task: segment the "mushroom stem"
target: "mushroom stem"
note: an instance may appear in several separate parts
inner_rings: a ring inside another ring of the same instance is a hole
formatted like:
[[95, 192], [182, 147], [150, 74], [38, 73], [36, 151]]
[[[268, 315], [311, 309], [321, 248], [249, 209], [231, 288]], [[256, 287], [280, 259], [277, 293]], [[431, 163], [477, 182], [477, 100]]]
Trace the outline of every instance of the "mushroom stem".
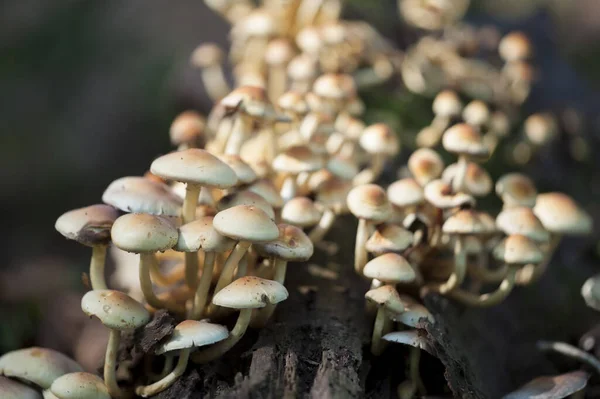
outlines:
[[273, 280], [283, 285], [284, 284], [287, 267], [288, 262], [284, 260], [279, 258], [275, 258], [274, 265], [275, 271], [274, 276], [272, 280]]
[[384, 349], [384, 343], [382, 339], [383, 332], [386, 321], [386, 316], [385, 311], [383, 307], [378, 307], [377, 313], [374, 324], [371, 342], [371, 353], [375, 356], [380, 356]]
[[[257, 309], [252, 320], [251, 326], [254, 328], [260, 328], [264, 327], [273, 314], [275, 310], [277, 305], [271, 304], [267, 304], [263, 309]], [[272, 280], [277, 282], [281, 284], [284, 284], [287, 267], [287, 261], [275, 257], [274, 261], [274, 265], [275, 271]]]
[[90, 278], [91, 288], [94, 290], [104, 290], [108, 289], [105, 279], [104, 273], [105, 267], [105, 262], [107, 247], [106, 245], [96, 245], [92, 247], [92, 254], [90, 264]]
[[358, 224], [355, 246], [355, 270], [358, 274], [362, 275], [362, 271], [368, 260], [368, 255], [365, 246], [368, 239], [371, 233], [371, 227], [369, 221], [365, 219], [360, 218]]
[[466, 305], [481, 307], [487, 307], [495, 305], [499, 303], [507, 297], [514, 287], [515, 281], [515, 277], [518, 267], [510, 265], [506, 276], [497, 289], [493, 292], [480, 295], [476, 295], [470, 292], [459, 289], [446, 293], [452, 298]]
[[276, 102], [277, 100], [285, 90], [287, 83], [287, 73], [286, 66], [284, 65], [282, 66], [274, 66], [269, 68], [268, 87], [268, 94], [269, 98], [272, 102]]
[[147, 303], [155, 309], [159, 309], [163, 308], [178, 313], [183, 312], [182, 308], [171, 302], [160, 300], [154, 293], [150, 275], [150, 265], [156, 261], [154, 253], [140, 253], [139, 275], [141, 288]]
[[202, 205], [215, 206], [215, 202], [211, 192], [210, 188], [206, 187], [203, 186], [201, 189], [199, 194], [198, 205]]
[[527, 285], [531, 284], [539, 279], [543, 275], [549, 264], [561, 240], [562, 236], [558, 234], [552, 234], [549, 246], [546, 252], [544, 260], [540, 263], [536, 265], [534, 264], [525, 265], [518, 273], [516, 279], [516, 284], [521, 285]]
[[212, 279], [215, 257], [215, 252], [206, 252], [205, 255], [203, 269], [201, 277], [195, 293], [193, 305], [191, 313], [191, 320], [199, 320], [202, 316], [205, 308]]
[[233, 250], [228, 257], [224, 264], [218, 281], [215, 289], [214, 294], [218, 293], [221, 290], [230, 283], [233, 278], [233, 273], [235, 269], [239, 262], [247, 251], [251, 244], [250, 242], [246, 241], [239, 241]]
[[503, 280], [506, 276], [508, 271], [508, 267], [505, 263], [500, 267], [493, 270], [489, 269], [480, 263], [468, 263], [468, 272], [469, 276], [476, 280], [486, 283], [490, 283], [499, 282]]
[[208, 95], [213, 101], [215, 103], [226, 95], [230, 90], [229, 86], [225, 78], [221, 65], [217, 64], [201, 69], [201, 76], [204, 87]]
[[173, 364], [174, 356], [168, 353], [164, 355], [164, 362], [163, 367], [157, 379], [158, 380], [162, 379], [163, 378], [169, 374], [173, 369]]
[[326, 208], [322, 216], [317, 225], [309, 234], [310, 239], [314, 244], [322, 240], [328, 232], [336, 219], [336, 215], [334, 211], [330, 208]]
[[198, 199], [201, 188], [201, 186], [193, 184], [187, 183], [186, 186], [186, 193], [184, 201], [182, 214], [183, 224], [189, 223], [195, 220], [196, 208], [198, 203]]
[[241, 309], [238, 318], [234, 327], [227, 339], [221, 341], [202, 351], [197, 352], [192, 355], [192, 360], [197, 363], [205, 363], [214, 360], [232, 348], [242, 337], [248, 327], [252, 314], [252, 309]]
[[163, 391], [174, 383], [186, 370], [191, 349], [182, 349], [180, 352], [178, 361], [174, 369], [162, 379], [152, 384], [145, 386], [138, 386], [135, 390], [136, 394], [143, 397], [151, 396]]
[[459, 155], [458, 159], [456, 172], [452, 181], [452, 188], [454, 193], [461, 192], [464, 188], [464, 184], [468, 166], [468, 162], [466, 157], [463, 155]]
[[373, 154], [371, 165], [366, 169], [363, 170], [353, 178], [353, 185], [358, 185], [371, 183], [375, 181], [380, 175], [383, 169], [385, 162], [385, 157], [381, 154]]
[[284, 201], [286, 202], [294, 198], [296, 195], [297, 190], [296, 177], [295, 175], [290, 174], [285, 177], [281, 189], [280, 194]]
[[118, 385], [116, 375], [116, 363], [120, 340], [120, 331], [115, 329], [109, 329], [109, 337], [106, 351], [104, 367], [104, 382], [111, 396], [115, 398], [125, 398], [130, 396], [127, 392], [123, 391]]
[[554, 351], [562, 354], [569, 357], [576, 359], [589, 365], [594, 368], [594, 370], [600, 375], [600, 360], [586, 352], [574, 346], [562, 342], [542, 341], [538, 341], [536, 344], [537, 348], [543, 351]]
[[225, 154], [235, 155], [239, 155], [242, 146], [249, 136], [252, 131], [252, 121], [250, 118], [240, 114], [238, 114], [233, 125], [232, 130], [227, 141], [225, 150]]
[[439, 284], [434, 284], [424, 287], [428, 290], [436, 291], [442, 294], [447, 294], [457, 289], [463, 281], [466, 273], [467, 265], [467, 254], [465, 250], [464, 239], [460, 234], [455, 241], [454, 254], [454, 270], [445, 283]]
[[184, 252], [185, 260], [185, 277], [186, 283], [192, 290], [197, 286], [198, 278], [198, 269], [199, 267], [198, 252]]

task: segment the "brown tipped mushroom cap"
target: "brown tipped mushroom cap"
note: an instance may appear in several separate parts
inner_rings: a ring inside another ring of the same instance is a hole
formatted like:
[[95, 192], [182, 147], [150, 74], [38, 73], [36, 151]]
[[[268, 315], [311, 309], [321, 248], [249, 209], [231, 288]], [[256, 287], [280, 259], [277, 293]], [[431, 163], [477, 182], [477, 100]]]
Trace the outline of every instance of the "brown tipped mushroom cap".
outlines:
[[416, 277], [415, 271], [407, 260], [403, 256], [393, 253], [386, 253], [375, 258], [368, 262], [363, 269], [363, 273], [365, 277], [382, 281], [390, 284], [403, 283], [409, 283], [414, 281]]
[[50, 392], [55, 395], [58, 399], [112, 399], [103, 380], [99, 376], [85, 372], [76, 372], [63, 375], [55, 380], [50, 387]]
[[378, 306], [383, 307], [389, 312], [397, 314], [403, 312], [405, 308], [403, 303], [399, 295], [394, 286], [390, 285], [385, 285], [378, 288], [369, 290], [365, 295], [366, 299], [377, 304]]
[[135, 253], [164, 251], [171, 248], [177, 243], [178, 237], [177, 228], [167, 219], [163, 217], [145, 214], [127, 214], [118, 218], [113, 225], [111, 231], [111, 235], [114, 245], [123, 250]]
[[323, 167], [324, 163], [323, 158], [311, 150], [310, 147], [303, 145], [299, 145], [290, 147], [275, 157], [273, 161], [273, 168], [278, 172], [298, 174], [304, 172], [313, 172]]
[[513, 206], [523, 206], [532, 207], [535, 205], [537, 196], [537, 190], [532, 180], [528, 177], [522, 174], [516, 173], [511, 173], [504, 175], [497, 180], [495, 188], [496, 193], [506, 205]]
[[313, 85], [313, 92], [323, 98], [337, 100], [341, 100], [348, 99], [356, 95], [356, 87], [353, 79], [350, 75], [344, 74], [333, 74], [325, 74], [316, 79]]
[[410, 155], [407, 165], [409, 170], [417, 182], [422, 186], [424, 186], [431, 181], [440, 177], [444, 169], [444, 162], [437, 152], [428, 148], [419, 148]]
[[0, 376], [0, 397], [4, 399], [42, 399], [42, 395], [32, 388], [28, 386], [5, 377]]
[[60, 216], [56, 221], [55, 226], [56, 230], [67, 238], [88, 246], [101, 245], [107, 245], [110, 241], [110, 230], [114, 222], [118, 216], [118, 212], [112, 206], [98, 204], [69, 211]]
[[443, 232], [449, 234], [467, 235], [470, 234], [482, 234], [490, 232], [488, 225], [482, 221], [478, 212], [473, 210], [460, 210], [446, 220], [442, 227]]
[[[464, 183], [468, 193], [474, 196], [481, 197], [485, 196], [491, 192], [493, 187], [493, 183], [492, 179], [486, 170], [477, 164], [472, 162], [468, 162]], [[455, 163], [448, 166], [444, 171], [442, 175], [442, 180], [448, 183], [451, 183], [455, 177], [459, 165]]]
[[538, 247], [536, 242], [523, 235], [515, 234], [508, 236], [503, 240], [494, 248], [493, 255], [498, 260], [513, 265], [517, 265], [536, 264], [540, 262], [544, 259], [544, 254]]
[[264, 211], [257, 207], [246, 205], [239, 205], [219, 212], [213, 219], [213, 226], [219, 233], [235, 240], [255, 242], [261, 242], [274, 240], [278, 237], [279, 233], [277, 226], [269, 216]]
[[251, 185], [247, 190], [258, 194], [264, 198], [272, 207], [276, 209], [280, 208], [284, 205], [284, 201], [276, 187], [271, 179], [260, 179]]
[[287, 91], [278, 98], [277, 104], [280, 109], [285, 112], [290, 112], [294, 114], [303, 115], [309, 112], [308, 104], [307, 104], [302, 93], [294, 91]]
[[170, 153], [162, 156], [154, 160], [151, 165], [151, 172], [166, 179], [205, 186], [221, 188], [228, 188], [234, 186], [237, 182], [237, 177], [235, 173], [229, 166], [207, 151], [194, 148]]
[[283, 66], [290, 62], [292, 58], [296, 55], [296, 51], [293, 45], [289, 40], [283, 38], [279, 38], [270, 41], [267, 46], [264, 56], [266, 64], [273, 66]]
[[317, 189], [316, 202], [326, 207], [331, 208], [336, 212], [341, 213], [347, 212], [347, 208], [346, 199], [353, 186], [351, 182], [342, 180], [338, 178], [333, 177], [324, 181], [318, 185]]
[[208, 252], [224, 252], [233, 249], [235, 242], [231, 239], [222, 235], [213, 227], [213, 216], [203, 217], [184, 225], [179, 228], [179, 235], [177, 243], [174, 247], [175, 250], [183, 252], [195, 252], [201, 250]]
[[300, 262], [308, 260], [312, 256], [314, 249], [312, 242], [304, 232], [298, 227], [291, 225], [282, 223], [277, 226], [279, 230], [279, 237], [272, 241], [255, 245], [254, 247], [259, 254], [266, 257], [276, 257], [286, 261]]
[[470, 125], [475, 126], [479, 126], [483, 125], [488, 122], [490, 116], [490, 112], [489, 108], [486, 103], [480, 100], [474, 100], [467, 104], [464, 109], [462, 114], [465, 122]]
[[248, 190], [240, 191], [225, 196], [220, 199], [217, 204], [217, 210], [221, 211], [240, 205], [249, 205], [257, 207], [266, 213], [271, 219], [275, 219], [275, 213], [271, 205], [260, 195]]
[[475, 199], [470, 195], [463, 193], [459, 193], [453, 194], [451, 185], [450, 184], [438, 179], [439, 180], [433, 180], [424, 187], [424, 196], [426, 200], [434, 206], [441, 209], [445, 209], [468, 205], [473, 206], [475, 203]]
[[366, 127], [360, 138], [359, 142], [361, 146], [367, 153], [374, 154], [382, 154], [388, 156], [393, 156], [397, 154], [400, 148], [399, 142], [395, 132], [386, 124], [382, 123], [377, 123]]
[[531, 44], [527, 36], [521, 32], [510, 32], [501, 39], [498, 49], [500, 55], [505, 61], [510, 62], [519, 61], [527, 59], [531, 56], [532, 50]]
[[215, 65], [219, 65], [223, 59], [223, 51], [217, 44], [213, 43], [203, 43], [196, 48], [192, 53], [190, 60], [192, 64], [197, 67], [204, 68], [210, 67]]
[[489, 151], [483, 141], [480, 133], [471, 126], [465, 123], [461, 123], [452, 126], [444, 132], [442, 139], [442, 146], [449, 152], [457, 154], [480, 158], [484, 158], [489, 155]]
[[529, 116], [524, 123], [524, 130], [527, 137], [533, 144], [539, 145], [543, 145], [547, 143], [555, 137], [558, 129], [557, 124], [554, 118], [551, 114], [537, 113]]
[[112, 290], [93, 290], [88, 292], [82, 297], [81, 306], [84, 313], [89, 316], [96, 316], [103, 324], [109, 328], [118, 330], [135, 329], [143, 326], [150, 321], [150, 314], [143, 305], [123, 292]]
[[274, 305], [288, 298], [288, 292], [284, 286], [278, 282], [264, 279], [252, 276], [247, 276], [236, 280], [217, 293], [213, 298], [213, 303], [218, 306], [237, 309], [262, 308], [270, 304]]
[[201, 137], [204, 131], [205, 125], [205, 121], [204, 117], [195, 111], [185, 111], [178, 115], [173, 121], [170, 128], [170, 138], [173, 145], [179, 145], [197, 141], [199, 137]]
[[258, 177], [256, 173], [248, 163], [247, 163], [238, 155], [223, 154], [218, 156], [218, 158], [232, 169], [237, 176], [237, 185], [250, 184], [257, 180]]
[[224, 340], [229, 336], [229, 330], [224, 326], [204, 321], [186, 320], [181, 322], [174, 328], [173, 332], [163, 344], [157, 349], [156, 353], [161, 354], [172, 351], [209, 345]]
[[385, 191], [380, 186], [373, 184], [365, 184], [353, 188], [349, 193], [347, 199], [347, 204], [349, 209], [355, 217], [377, 222], [382, 222], [386, 220], [391, 216], [392, 210]]
[[437, 94], [433, 101], [432, 108], [435, 115], [446, 118], [460, 115], [463, 106], [461, 101], [459, 97], [455, 91], [449, 90], [444, 90]]
[[0, 357], [0, 374], [11, 378], [15, 378], [31, 382], [44, 389], [49, 389], [53, 381], [64, 374], [83, 371], [82, 367], [72, 359], [54, 350], [40, 347], [30, 347], [9, 352]]
[[538, 194], [533, 211], [540, 220], [545, 228], [552, 233], [576, 235], [583, 235], [591, 233], [592, 229], [592, 220], [590, 216], [578, 206], [573, 199], [565, 194], [557, 192]]
[[308, 227], [313, 226], [318, 223], [322, 216], [321, 212], [312, 200], [306, 197], [295, 197], [289, 201], [283, 206], [281, 214], [282, 220], [287, 223], [302, 227]]
[[147, 178], [141, 177], [124, 177], [116, 180], [111, 183], [104, 192], [102, 196], [102, 201], [122, 211], [127, 212], [145, 213], [170, 216], [179, 216], [182, 199], [172, 192], [169, 186]]
[[378, 226], [375, 231], [367, 241], [365, 247], [368, 251], [378, 256], [384, 253], [391, 252], [401, 252], [410, 246], [413, 242], [413, 233], [401, 227], [391, 224], [384, 223]]
[[409, 178], [405, 178], [396, 181], [388, 186], [387, 191], [387, 195], [390, 202], [394, 205], [399, 207], [403, 207], [419, 205], [425, 201], [424, 193], [423, 189], [416, 180]]
[[515, 207], [506, 209], [499, 213], [496, 219], [496, 224], [498, 228], [508, 235], [515, 234], [519, 234], [524, 235], [537, 242], [547, 242], [550, 238], [550, 234], [544, 227], [540, 221], [535, 215], [532, 209], [527, 207]]

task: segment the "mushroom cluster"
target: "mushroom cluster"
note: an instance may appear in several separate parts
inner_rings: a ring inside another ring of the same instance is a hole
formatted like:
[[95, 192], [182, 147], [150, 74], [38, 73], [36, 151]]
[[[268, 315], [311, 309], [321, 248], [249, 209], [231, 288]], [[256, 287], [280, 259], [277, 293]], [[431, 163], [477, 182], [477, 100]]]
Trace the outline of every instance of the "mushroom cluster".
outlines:
[[[407, 22], [426, 30], [446, 29], [443, 37], [426, 36], [403, 55], [369, 25], [340, 19], [341, 0], [264, 1], [258, 6], [249, 1], [209, 1], [205, 2], [232, 24], [230, 57], [235, 83], [231, 89], [222, 68], [223, 54], [217, 46], [205, 42], [192, 53], [191, 61], [199, 70], [214, 107], [206, 119], [193, 110], [176, 116], [169, 132], [174, 151], [154, 159], [145, 175], [122, 177], [107, 185], [101, 203], [70, 211], [57, 218], [55, 228], [65, 237], [92, 248], [89, 290], [80, 303], [84, 314], [98, 318], [110, 331], [102, 378], [84, 373], [74, 361], [50, 350], [29, 347], [0, 357], [0, 393], [8, 392], [7, 397], [39, 397], [38, 391], [13, 380], [24, 380], [51, 398], [119, 398], [152, 396], [168, 388], [184, 373], [190, 362], [204, 363], [217, 359], [238, 343], [248, 328], [263, 328], [289, 294], [284, 285], [288, 264], [308, 261], [316, 246], [323, 246], [333, 224], [342, 215], [353, 214], [358, 220], [353, 269], [372, 284], [366, 295], [366, 310], [374, 316], [371, 353], [378, 357], [390, 341], [411, 346], [408, 379], [399, 386], [399, 396], [405, 399], [425, 390], [419, 376], [420, 349], [430, 351], [424, 327], [435, 319], [414, 293], [437, 293], [469, 306], [492, 306], [502, 301], [516, 285], [527, 285], [541, 277], [562, 235], [585, 234], [591, 230], [591, 219], [570, 197], [561, 193], [539, 194], [532, 180], [519, 173], [505, 174], [494, 183], [482, 163], [492, 156], [499, 143], [514, 128], [515, 112], [529, 92], [531, 46], [522, 34], [512, 33], [491, 43], [458, 23], [469, 1], [400, 1], [400, 12]], [[403, 177], [384, 188], [378, 183], [388, 163], [400, 153], [400, 134], [386, 123], [363, 123], [364, 105], [356, 91], [400, 75], [409, 91], [433, 94], [434, 120], [416, 136], [418, 148], [411, 154]], [[124, 385], [116, 378], [121, 331], [143, 328], [160, 308], [169, 312], [180, 322], [150, 357], [165, 364], [163, 374], [142, 376]], [[525, 127], [532, 143], [540, 145], [551, 135], [539, 120], [529, 118]], [[477, 207], [477, 200], [494, 191], [505, 205], [496, 217]], [[473, 58], [478, 51], [497, 52], [504, 65], [500, 68]], [[103, 272], [108, 248], [116, 259], [116, 271], [109, 285]], [[235, 326], [226, 327], [226, 319], [238, 311]], [[442, 158], [456, 157], [456, 162], [446, 166]], [[128, 252], [136, 259], [119, 257]], [[496, 286], [486, 293], [481, 287]]]

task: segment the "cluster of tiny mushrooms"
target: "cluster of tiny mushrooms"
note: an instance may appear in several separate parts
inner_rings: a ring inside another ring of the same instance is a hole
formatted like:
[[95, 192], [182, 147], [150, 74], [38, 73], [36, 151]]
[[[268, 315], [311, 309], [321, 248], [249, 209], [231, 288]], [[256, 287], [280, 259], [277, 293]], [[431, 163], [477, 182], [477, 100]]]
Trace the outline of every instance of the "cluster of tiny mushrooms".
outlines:
[[[166, 389], [184, 373], [189, 362], [206, 363], [220, 357], [241, 339], [248, 327], [259, 328], [269, 321], [278, 303], [289, 297], [284, 284], [288, 261], [301, 268], [323, 241], [337, 217], [350, 213], [358, 219], [353, 266], [357, 274], [372, 281], [365, 310], [374, 315], [371, 354], [380, 356], [389, 341], [411, 346], [408, 377], [397, 389], [401, 399], [425, 392], [418, 373], [420, 349], [427, 349], [423, 326], [436, 321], [418, 299], [403, 293], [411, 286], [423, 295], [433, 291], [471, 307], [498, 305], [516, 285], [529, 285], [542, 275], [562, 235], [587, 234], [591, 229], [591, 218], [567, 195], [555, 192], [539, 194], [529, 177], [514, 172], [498, 178], [494, 188], [504, 207], [496, 217], [476, 208], [477, 198], [490, 194], [495, 185], [482, 164], [492, 156], [499, 142], [514, 130], [519, 108], [532, 84], [531, 46], [524, 34], [514, 31], [502, 37], [491, 27], [476, 29], [460, 22], [469, 1], [400, 0], [399, 11], [407, 23], [435, 34], [425, 36], [403, 54], [366, 23], [340, 19], [340, 0], [266, 0], [259, 6], [248, 1], [206, 0], [207, 4], [232, 24], [230, 57], [236, 86], [231, 90], [222, 70], [222, 50], [205, 42], [193, 52], [190, 62], [200, 70], [205, 88], [216, 104], [206, 120], [194, 110], [181, 113], [172, 123], [169, 136], [176, 150], [154, 160], [145, 176], [119, 178], [107, 187], [99, 204], [67, 212], [57, 219], [55, 228], [67, 238], [92, 248], [89, 278], [91, 289], [81, 299], [82, 312], [98, 318], [110, 331], [102, 378], [85, 372], [73, 360], [53, 350], [35, 347], [9, 352], [0, 358], [0, 397], [4, 398], [39, 398], [41, 389], [45, 398], [106, 398], [149, 397]], [[388, 161], [399, 155], [401, 135], [384, 122], [366, 126], [360, 118], [365, 109], [356, 89], [386, 83], [398, 75], [412, 92], [433, 96], [433, 121], [416, 135], [417, 148], [387, 190], [376, 183]], [[181, 321], [152, 356], [163, 359], [165, 371], [125, 385], [115, 375], [121, 331], [144, 327], [157, 309], [165, 309]], [[529, 117], [524, 126], [528, 147], [540, 147], [555, 135], [556, 125], [550, 116], [538, 114]], [[139, 266], [127, 261], [116, 261], [116, 282], [124, 292], [108, 288], [103, 267], [109, 246], [112, 251], [139, 254]], [[240, 312], [232, 330], [216, 323], [233, 312]], [[456, 162], [445, 166], [442, 155], [456, 157]], [[496, 289], [479, 292], [492, 284]]]

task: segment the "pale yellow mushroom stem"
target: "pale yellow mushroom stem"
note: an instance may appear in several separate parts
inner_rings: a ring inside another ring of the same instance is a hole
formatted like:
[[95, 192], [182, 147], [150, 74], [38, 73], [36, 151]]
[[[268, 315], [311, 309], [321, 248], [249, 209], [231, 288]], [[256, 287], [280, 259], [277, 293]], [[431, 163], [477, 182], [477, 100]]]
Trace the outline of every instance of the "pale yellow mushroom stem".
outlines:
[[517, 272], [516, 283], [518, 285], [529, 285], [536, 281], [543, 275], [549, 264], [559, 244], [562, 237], [558, 234], [552, 234], [549, 246], [545, 254], [544, 260], [538, 264], [530, 264], [525, 266]]
[[120, 341], [120, 331], [115, 329], [109, 329], [109, 337], [106, 351], [104, 367], [104, 382], [112, 398], [126, 398], [131, 397], [130, 393], [123, 390], [118, 386], [116, 375], [116, 369], [117, 357]]
[[90, 278], [91, 288], [94, 290], [104, 290], [108, 289], [104, 275], [106, 254], [107, 249], [107, 245], [94, 245], [92, 248], [92, 254], [90, 264]]
[[377, 311], [377, 312], [374, 324], [371, 342], [371, 353], [375, 356], [379, 356], [383, 351], [385, 347], [385, 343], [382, 339], [386, 322], [387, 317], [384, 307], [380, 306]]
[[180, 313], [184, 311], [184, 309], [172, 302], [167, 301], [163, 301], [156, 296], [153, 290], [150, 274], [150, 265], [156, 261], [154, 253], [140, 253], [139, 276], [141, 288], [147, 303], [151, 306], [156, 309], [164, 308], [170, 311]]
[[487, 307], [495, 305], [503, 301], [513, 289], [515, 282], [515, 275], [519, 268], [511, 265], [508, 270], [507, 275], [496, 290], [490, 293], [478, 295], [472, 293], [461, 289], [457, 289], [447, 294], [450, 297], [468, 306], [481, 307]]
[[162, 379], [152, 384], [145, 386], [138, 386], [135, 390], [136, 394], [143, 397], [147, 397], [155, 395], [163, 391], [173, 384], [186, 370], [191, 349], [182, 349], [180, 352], [178, 361], [174, 369]]
[[212, 279], [213, 271], [215, 260], [215, 252], [206, 252], [205, 254], [203, 270], [198, 286], [195, 293], [193, 305], [191, 313], [191, 320], [197, 320], [201, 318], [205, 308]]

